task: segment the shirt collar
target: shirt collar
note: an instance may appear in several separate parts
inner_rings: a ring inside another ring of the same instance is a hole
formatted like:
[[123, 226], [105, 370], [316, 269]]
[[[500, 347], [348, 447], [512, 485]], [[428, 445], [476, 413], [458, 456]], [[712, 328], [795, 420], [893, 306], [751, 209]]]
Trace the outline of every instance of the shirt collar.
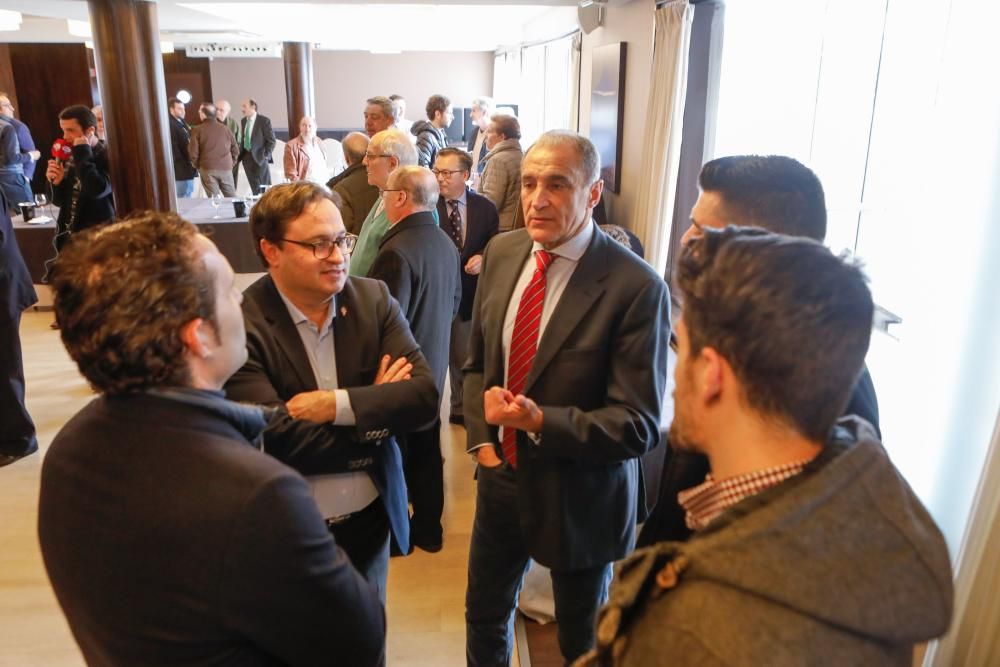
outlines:
[[[575, 262], [579, 261], [588, 248], [593, 237], [594, 229], [594, 223], [592, 219], [577, 235], [555, 248], [548, 250], [552, 255], [568, 259]], [[532, 249], [533, 253], [544, 248], [540, 243], [534, 241]]]
[[446, 202], [449, 203], [452, 201], [457, 201], [464, 207], [467, 203], [467, 190], [463, 189], [461, 195], [453, 200], [454, 199], [446, 199]]
[[[303, 323], [307, 323], [312, 324], [308, 317], [289, 300], [279, 289], [278, 293], [284, 303], [289, 314], [293, 322], [297, 327]], [[335, 297], [331, 297], [330, 304], [324, 323], [320, 330], [320, 334], [324, 333], [329, 329], [336, 314]]]

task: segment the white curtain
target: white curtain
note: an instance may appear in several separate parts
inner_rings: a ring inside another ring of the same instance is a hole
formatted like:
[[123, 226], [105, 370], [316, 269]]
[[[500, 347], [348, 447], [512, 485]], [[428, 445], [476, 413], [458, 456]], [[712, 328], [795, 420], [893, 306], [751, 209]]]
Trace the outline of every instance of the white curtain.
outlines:
[[688, 66], [688, 55], [694, 8], [685, 0], [676, 0], [656, 10], [651, 93], [647, 113], [642, 175], [632, 229], [643, 243], [647, 261], [661, 274], [665, 272], [670, 236], [669, 222], [672, 218], [677, 183]]

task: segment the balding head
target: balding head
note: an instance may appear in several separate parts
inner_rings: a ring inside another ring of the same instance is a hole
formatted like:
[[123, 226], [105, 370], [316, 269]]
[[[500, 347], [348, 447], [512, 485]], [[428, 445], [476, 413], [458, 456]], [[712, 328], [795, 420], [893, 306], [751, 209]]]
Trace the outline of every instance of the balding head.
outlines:
[[439, 195], [439, 190], [436, 179], [430, 170], [419, 166], [404, 166], [398, 168], [391, 173], [388, 180], [388, 186], [383, 194], [386, 213], [391, 224], [395, 224], [414, 213], [433, 210], [436, 206]]
[[366, 134], [359, 132], [351, 132], [342, 140], [342, 148], [346, 163], [350, 166], [361, 162], [368, 148], [370, 140]]

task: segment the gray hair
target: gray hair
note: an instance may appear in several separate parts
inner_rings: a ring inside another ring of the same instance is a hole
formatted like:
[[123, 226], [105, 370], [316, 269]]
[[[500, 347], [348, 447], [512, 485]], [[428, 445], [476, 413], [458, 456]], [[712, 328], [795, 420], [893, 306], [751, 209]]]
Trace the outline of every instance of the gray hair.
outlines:
[[358, 163], [362, 161], [369, 144], [369, 139], [366, 134], [359, 132], [351, 132], [342, 140], [342, 147], [345, 159], [351, 165]]
[[473, 98], [470, 106], [478, 108], [490, 115], [495, 108], [495, 102], [492, 97], [482, 96]]
[[396, 157], [400, 167], [417, 165], [417, 154], [413, 144], [405, 133], [395, 128], [391, 128], [375, 134], [371, 139], [371, 144], [377, 146], [380, 153]]
[[372, 105], [379, 106], [386, 117], [391, 119], [393, 116], [393, 108], [391, 100], [383, 96], [376, 96], [366, 100], [366, 105]]
[[599, 154], [593, 143], [586, 136], [567, 130], [551, 130], [541, 135], [529, 148], [525, 155], [525, 159], [537, 148], [554, 148], [569, 145], [573, 147], [580, 159], [580, 166], [586, 179], [586, 184], [591, 185], [599, 180], [601, 167]]
[[403, 118], [405, 107], [405, 101], [402, 97], [396, 100], [392, 100], [391, 104], [392, 108], [392, 116], [395, 123], [399, 123]]
[[418, 166], [403, 166], [393, 171], [388, 180], [388, 187], [405, 191], [409, 196], [416, 207], [425, 210], [432, 210], [436, 205], [439, 198], [439, 187], [433, 174], [429, 169]]

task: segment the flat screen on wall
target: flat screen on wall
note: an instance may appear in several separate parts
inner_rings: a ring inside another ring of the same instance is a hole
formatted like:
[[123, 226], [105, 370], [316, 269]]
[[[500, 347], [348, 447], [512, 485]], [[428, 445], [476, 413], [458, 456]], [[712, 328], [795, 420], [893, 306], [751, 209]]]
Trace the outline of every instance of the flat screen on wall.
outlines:
[[626, 43], [622, 42], [598, 47], [593, 50], [590, 137], [599, 151], [602, 166], [601, 175], [605, 184], [605, 189], [615, 193], [620, 191], [621, 162], [622, 158], [622, 127], [624, 108], [624, 93], [626, 57]]

